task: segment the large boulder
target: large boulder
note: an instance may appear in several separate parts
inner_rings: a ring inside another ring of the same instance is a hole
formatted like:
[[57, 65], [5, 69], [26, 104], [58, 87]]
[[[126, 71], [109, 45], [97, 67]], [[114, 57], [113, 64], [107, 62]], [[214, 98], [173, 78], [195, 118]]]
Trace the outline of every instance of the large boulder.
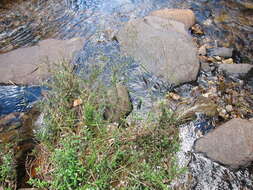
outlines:
[[220, 126], [213, 131], [209, 133], [205, 136], [196, 141], [195, 148], [196, 152], [200, 152], [205, 154], [208, 157], [220, 163], [228, 166], [234, 169], [238, 169], [242, 167], [246, 167], [253, 162], [253, 121], [250, 121], [236, 118], [231, 120]]
[[191, 37], [185, 29], [184, 24], [179, 22], [154, 16], [147, 16], [147, 17], [135, 19], [128, 22], [118, 33], [116, 37], [119, 42], [121, 47], [121, 51], [125, 52], [128, 55], [141, 62], [141, 63], [148, 71], [165, 80], [176, 85], [182, 83], [196, 80], [199, 68], [199, 61], [197, 55], [197, 51], [194, 45]]
[[172, 9], [164, 8], [166, 9], [162, 9], [154, 11], [149, 14], [152, 16], [156, 16], [171, 20], [176, 20], [174, 21], [182, 22], [185, 26], [186, 29], [188, 29], [193, 25], [194, 25], [196, 20], [195, 15], [193, 11], [189, 9]]
[[73, 54], [74, 53], [82, 48], [83, 44], [83, 39], [79, 38], [76, 38], [68, 40], [63, 40], [49, 39], [41, 41], [38, 45], [30, 47], [21, 48], [4, 54], [0, 54], [0, 83], [5, 84], [38, 84], [44, 79], [49, 77], [48, 67], [52, 66], [52, 63], [57, 62], [63, 58], [67, 60], [71, 59]]

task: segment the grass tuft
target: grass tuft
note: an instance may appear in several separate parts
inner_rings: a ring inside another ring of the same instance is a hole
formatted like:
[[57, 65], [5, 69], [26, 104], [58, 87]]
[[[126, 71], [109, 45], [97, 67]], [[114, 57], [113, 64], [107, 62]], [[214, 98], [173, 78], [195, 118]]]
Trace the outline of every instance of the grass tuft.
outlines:
[[177, 166], [175, 154], [179, 149], [179, 141], [178, 130], [175, 125], [175, 119], [170, 111], [163, 108], [161, 117], [158, 118], [157, 122], [147, 123], [138, 129], [134, 124], [126, 128], [120, 128], [112, 124], [105, 122], [103, 118], [103, 112], [106, 107], [106, 88], [98, 82], [99, 71], [94, 71], [87, 78], [83, 79], [73, 73], [73, 67], [66, 62], [62, 62], [53, 72], [53, 78], [47, 86], [50, 90], [44, 99], [41, 105], [41, 110], [44, 114], [45, 128], [42, 132], [38, 133], [37, 137], [40, 142], [34, 152], [35, 159], [32, 165], [28, 165], [31, 177], [29, 183], [33, 186], [39, 188], [45, 188], [53, 190], [82, 190], [126, 189], [134, 190], [151, 189], [161, 190], [169, 188], [172, 181], [184, 171]]

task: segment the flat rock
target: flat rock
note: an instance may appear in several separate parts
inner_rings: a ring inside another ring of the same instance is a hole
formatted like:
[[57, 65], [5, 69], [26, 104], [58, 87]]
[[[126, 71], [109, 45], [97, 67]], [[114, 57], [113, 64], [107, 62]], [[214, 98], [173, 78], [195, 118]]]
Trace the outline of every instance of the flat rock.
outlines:
[[79, 38], [76, 38], [68, 40], [63, 40], [49, 39], [41, 41], [38, 45], [30, 47], [21, 48], [4, 54], [0, 54], [0, 68], [1, 66], [0, 75], [0, 83], [5, 84], [38, 84], [44, 79], [49, 77], [48, 69], [52, 64], [57, 62], [63, 58], [67, 60], [71, 59], [74, 53], [82, 48], [83, 44], [83, 39]]
[[195, 24], [195, 19], [196, 21], [195, 15], [193, 11], [189, 9], [172, 9], [164, 8], [166, 9], [157, 10], [150, 13], [150, 16], [156, 16], [180, 22], [184, 24], [186, 29], [188, 29]]
[[246, 167], [252, 163], [253, 159], [253, 122], [251, 121], [236, 118], [231, 120], [220, 126], [205, 136], [197, 140], [195, 144], [195, 151], [197, 152], [204, 153], [208, 157], [215, 161], [228, 166], [233, 169], [238, 169], [242, 167]]
[[135, 60], [140, 61], [143, 66], [150, 72], [170, 83], [179, 84], [196, 80], [200, 64], [197, 55], [197, 50], [193, 43], [192, 38], [185, 29], [184, 24], [179, 22], [154, 16], [147, 16], [147, 17], [135, 19], [128, 22], [118, 33], [116, 37], [119, 42], [121, 47], [121, 51], [125, 52], [127, 55], [132, 56]]
[[230, 74], [236, 74], [245, 75], [250, 72], [253, 68], [253, 65], [247, 64], [220, 64], [219, 67], [219, 69], [226, 72]]

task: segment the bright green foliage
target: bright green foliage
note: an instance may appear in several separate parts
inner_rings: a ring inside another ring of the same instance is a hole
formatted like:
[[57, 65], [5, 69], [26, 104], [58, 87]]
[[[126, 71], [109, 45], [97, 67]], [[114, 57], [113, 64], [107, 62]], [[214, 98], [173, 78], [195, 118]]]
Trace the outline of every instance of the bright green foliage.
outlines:
[[0, 188], [1, 186], [7, 189], [11, 189], [15, 187], [16, 179], [15, 161], [13, 151], [10, 145], [8, 144], [4, 145], [6, 146], [1, 145], [0, 148]]

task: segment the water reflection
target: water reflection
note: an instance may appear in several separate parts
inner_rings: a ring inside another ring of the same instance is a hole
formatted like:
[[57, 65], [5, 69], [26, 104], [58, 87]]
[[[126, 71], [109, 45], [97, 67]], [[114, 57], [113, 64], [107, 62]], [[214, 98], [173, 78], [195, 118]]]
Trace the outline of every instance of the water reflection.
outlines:
[[37, 86], [26, 87], [14, 86], [1, 86], [0, 91], [0, 115], [7, 114], [13, 112], [22, 112], [28, 109], [32, 102], [33, 102], [39, 99], [41, 95], [41, 87]]

